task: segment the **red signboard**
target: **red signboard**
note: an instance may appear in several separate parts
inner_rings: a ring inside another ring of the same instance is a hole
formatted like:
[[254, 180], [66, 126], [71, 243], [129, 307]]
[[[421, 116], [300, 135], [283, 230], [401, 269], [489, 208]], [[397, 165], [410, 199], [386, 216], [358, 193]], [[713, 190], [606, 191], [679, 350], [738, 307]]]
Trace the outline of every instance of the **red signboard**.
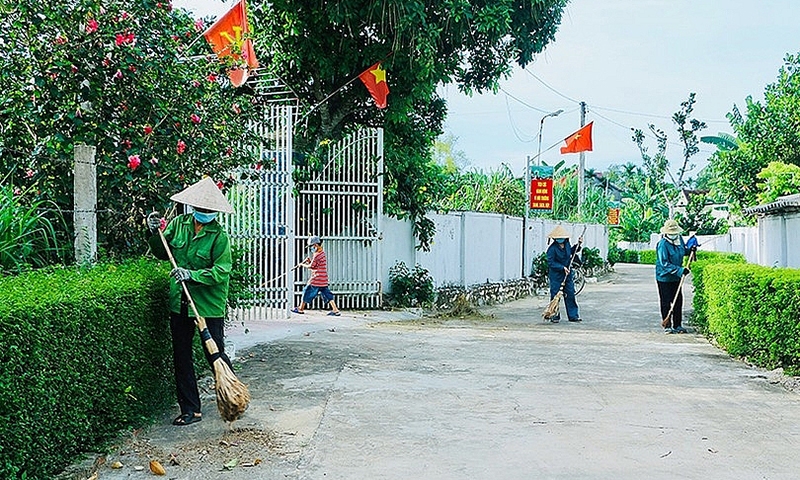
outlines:
[[535, 179], [531, 180], [530, 197], [530, 209], [537, 210], [552, 210], [553, 206], [553, 178], [546, 178], [544, 179]]

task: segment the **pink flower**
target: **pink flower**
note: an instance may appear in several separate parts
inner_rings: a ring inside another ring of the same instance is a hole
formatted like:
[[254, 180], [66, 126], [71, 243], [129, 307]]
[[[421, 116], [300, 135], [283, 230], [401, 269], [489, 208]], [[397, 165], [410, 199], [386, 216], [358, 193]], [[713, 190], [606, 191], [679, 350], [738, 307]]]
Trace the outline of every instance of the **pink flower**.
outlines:
[[230, 147], [229, 146], [226, 150], [226, 155], [230, 156], [233, 152], [232, 148]]
[[119, 33], [115, 35], [115, 42], [117, 46], [121, 46], [135, 43], [135, 35], [131, 32], [123, 34]]
[[16, 196], [18, 196], [22, 194], [22, 192], [19, 187], [15, 187], [13, 191], [13, 194]]
[[191, 120], [194, 124], [198, 124], [201, 122], [201, 118], [196, 114], [192, 114], [190, 118], [191, 118]]
[[55, 43], [59, 45], [62, 45], [67, 43], [67, 38], [61, 35], [60, 35], [55, 39]]
[[125, 11], [122, 11], [121, 13], [121, 17], [124, 21], [125, 20], [129, 18], [129, 14]]
[[149, 125], [145, 125], [144, 128], [144, 133], [145, 135], [149, 135], [153, 132], [153, 128]]
[[234, 103], [232, 106], [234, 113], [239, 114], [241, 113], [241, 109], [238, 103]]
[[177, 153], [180, 154], [184, 153], [184, 152], [186, 148], [186, 144], [181, 140], [179, 140], [177, 144]]
[[121, 79], [123, 76], [122, 72], [118, 69], [113, 76], [114, 79], [117, 80]]
[[255, 165], [255, 170], [260, 170], [264, 167], [263, 166], [260, 162], [256, 164]]
[[31, 178], [34, 176], [35, 172], [30, 168], [29, 167], [26, 171], [26, 178]]
[[102, 64], [104, 67], [108, 67], [110, 64], [110, 60], [107, 58], [105, 58], [102, 62]]
[[126, 150], [131, 148], [132, 144], [130, 140], [128, 139], [124, 140], [123, 140], [122, 144], [124, 145]]
[[141, 162], [139, 155], [132, 155], [128, 157], [128, 166], [131, 170], [135, 170], [140, 166]]
[[195, 21], [194, 26], [196, 31], [199, 32], [203, 31], [206, 28], [202, 19], [199, 19]]
[[136, 72], [136, 67], [133, 65], [131, 65], [128, 67], [129, 71], [134, 72]]
[[171, 35], [172, 40], [177, 41], [181, 40], [179, 39], [181, 38], [177, 35], [173, 35], [175, 34]]
[[157, 165], [158, 163], [158, 159], [156, 157], [152, 157], [149, 161], [152, 165]]
[[217, 183], [216, 181], [216, 186], [221, 190], [223, 190], [224, 186], [224, 183], [222, 181], [218, 181]]
[[71, 68], [72, 73], [77, 73], [78, 71], [78, 67], [74, 65], [72, 65]]
[[215, 74], [210, 74], [207, 76], [207, 80], [210, 82], [216, 82], [217, 78]]
[[193, 80], [192, 82], [192, 86], [196, 88], [201, 86], [200, 82], [196, 81], [198, 80]]
[[99, 27], [99, 23], [94, 19], [90, 19], [87, 23], [86, 29], [86, 33], [89, 34], [93, 33], [97, 31]]
[[164, 231], [167, 225], [166, 219], [162, 217], [160, 220], [160, 227], [159, 225], [160, 230]]

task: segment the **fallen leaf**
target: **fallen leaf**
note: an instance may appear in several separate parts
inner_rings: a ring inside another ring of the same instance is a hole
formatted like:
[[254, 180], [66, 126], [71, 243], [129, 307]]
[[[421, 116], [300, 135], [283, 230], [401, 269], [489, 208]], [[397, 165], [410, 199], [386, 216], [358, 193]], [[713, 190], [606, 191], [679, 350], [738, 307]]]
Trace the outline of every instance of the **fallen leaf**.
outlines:
[[173, 452], [170, 456], [169, 464], [172, 466], [176, 466], [180, 465], [179, 461], [178, 461], [177, 457]]
[[219, 444], [226, 447], [229, 447], [230, 445], [227, 441], [223, 440], [220, 440]]
[[135, 466], [134, 469], [136, 471], [143, 471], [145, 467], [143, 466]]
[[230, 460], [223, 465], [223, 469], [230, 470], [234, 468], [238, 465], [239, 461], [239, 460], [235, 458]]
[[90, 477], [89, 476], [87, 480], [97, 480], [99, 476], [98, 473], [99, 472], [95, 472]]
[[114, 469], [120, 469], [124, 466], [123, 465], [120, 461], [116, 461], [111, 464], [111, 468]]
[[150, 461], [149, 466], [151, 472], [156, 475], [166, 475], [166, 471], [162, 465], [157, 461], [154, 460]]
[[260, 458], [256, 458], [254, 462], [255, 465], [260, 465], [258, 464], [262, 463], [262, 460]]
[[714, 449], [710, 448], [708, 448], [708, 451], [711, 453], [718, 453], [718, 451]]

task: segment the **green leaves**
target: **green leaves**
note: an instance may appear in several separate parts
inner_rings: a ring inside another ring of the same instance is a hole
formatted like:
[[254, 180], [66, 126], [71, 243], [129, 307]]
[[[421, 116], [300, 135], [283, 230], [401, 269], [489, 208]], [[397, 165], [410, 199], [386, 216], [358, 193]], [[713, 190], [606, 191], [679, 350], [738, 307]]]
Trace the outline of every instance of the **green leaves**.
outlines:
[[[239, 146], [257, 141], [246, 125], [258, 118], [260, 108], [228, 86], [222, 65], [214, 58], [205, 58], [211, 51], [203, 40], [190, 45], [200, 34], [187, 12], [172, 9], [169, 3], [111, 1], [102, 4], [86, 1], [65, 5], [22, 0], [13, 14], [0, 19], [0, 42], [5, 47], [0, 57], [0, 76], [5, 86], [0, 95], [0, 164], [0, 171], [11, 172], [14, 183], [24, 187], [31, 185], [24, 173], [28, 167], [42, 173], [36, 198], [54, 200], [62, 209], [72, 208], [72, 145], [83, 142], [97, 147], [97, 160], [101, 243], [111, 254], [140, 254], [138, 238], [143, 230], [143, 213], [155, 207], [161, 210], [169, 195], [206, 175], [218, 178], [235, 164], [256, 162], [250, 151]], [[129, 166], [131, 156], [138, 156], [142, 162], [134, 169]], [[186, 145], [179, 153], [178, 142]]]

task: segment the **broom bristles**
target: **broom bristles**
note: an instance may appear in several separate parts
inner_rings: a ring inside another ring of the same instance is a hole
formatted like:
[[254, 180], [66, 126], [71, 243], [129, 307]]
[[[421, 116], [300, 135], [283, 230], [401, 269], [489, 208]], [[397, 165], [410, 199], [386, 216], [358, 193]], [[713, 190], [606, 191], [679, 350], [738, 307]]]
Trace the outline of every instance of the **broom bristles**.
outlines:
[[560, 303], [561, 297], [564, 294], [559, 290], [550, 302], [542, 314], [543, 318], [547, 319], [553, 316], [558, 312]]
[[249, 389], [236, 376], [225, 361], [221, 359], [217, 359], [214, 363], [215, 381], [215, 387], [218, 410], [223, 419], [228, 422], [232, 422], [240, 418], [248, 407], [250, 400]]

